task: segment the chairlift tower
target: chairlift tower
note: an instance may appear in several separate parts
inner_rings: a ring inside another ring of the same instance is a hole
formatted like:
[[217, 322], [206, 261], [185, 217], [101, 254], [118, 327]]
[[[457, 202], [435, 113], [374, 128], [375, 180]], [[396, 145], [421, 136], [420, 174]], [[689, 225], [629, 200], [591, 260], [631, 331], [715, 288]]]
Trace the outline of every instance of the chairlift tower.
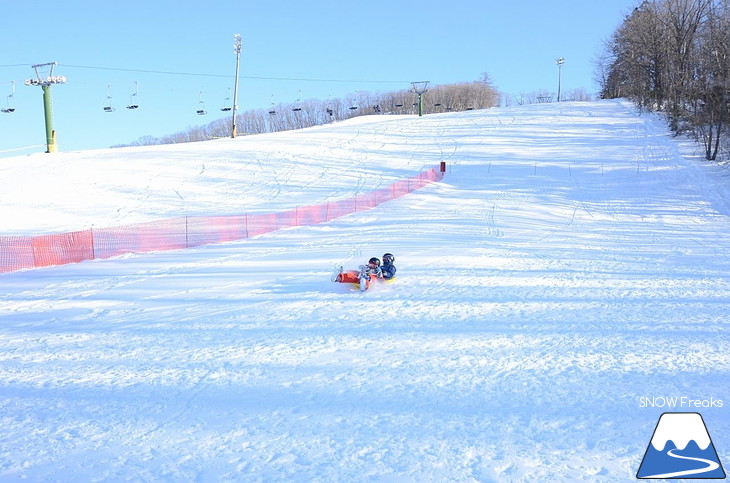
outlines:
[[418, 96], [418, 115], [422, 117], [423, 111], [423, 107], [422, 96], [428, 91], [428, 87], [429, 81], [419, 81], [415, 82], [412, 82], [413, 90]]
[[[47, 153], [57, 152], [58, 148], [56, 142], [56, 134], [53, 128], [52, 105], [51, 86], [55, 84], [65, 84], [67, 79], [63, 76], [55, 76], [53, 73], [54, 69], [57, 64], [55, 61], [50, 63], [39, 64], [31, 66], [36, 72], [36, 77], [25, 80], [25, 86], [41, 86], [43, 91], [44, 107], [46, 133], [47, 149]], [[44, 78], [40, 72], [45, 69], [49, 69], [48, 75]]]
[[560, 57], [556, 59], [556, 63], [558, 67], [558, 83], [557, 98], [557, 102], [560, 102], [561, 96], [561, 71], [565, 60], [564, 57]]
[[236, 55], [236, 67], [233, 102], [232, 109], [232, 138], [235, 138], [237, 134], [236, 123], [237, 100], [238, 92], [239, 75], [240, 57], [241, 52], [242, 48], [242, 42], [240, 34], [236, 33], [234, 36], [234, 52]]

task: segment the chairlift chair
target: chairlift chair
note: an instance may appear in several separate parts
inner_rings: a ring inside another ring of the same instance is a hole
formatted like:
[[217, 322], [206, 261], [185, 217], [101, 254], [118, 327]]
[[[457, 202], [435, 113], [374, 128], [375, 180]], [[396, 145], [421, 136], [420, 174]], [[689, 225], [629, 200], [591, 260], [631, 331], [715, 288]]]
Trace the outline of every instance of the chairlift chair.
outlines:
[[13, 104], [12, 104], [10, 100], [13, 96], [9, 95], [7, 101], [7, 107], [0, 109], [1, 112], [6, 113], [11, 113], [15, 112], [15, 108]]
[[12, 81], [12, 88], [11, 92], [7, 97], [6, 101], [7, 105], [5, 108], [0, 109], [1, 112], [6, 113], [11, 113], [15, 112], [15, 104], [14, 100], [15, 88], [15, 81]]
[[291, 110], [294, 112], [299, 112], [303, 109], [302, 108], [300, 104], [302, 96], [301, 95], [301, 90], [299, 90], [299, 97], [296, 101], [295, 103], [295, 107]]
[[205, 109], [205, 104], [202, 97], [203, 92], [201, 91], [200, 90], [199, 97], [199, 107], [196, 111], [197, 115], [205, 115], [208, 113]]
[[130, 95], [130, 104], [126, 106], [127, 108], [128, 109], [133, 110], [139, 108], [139, 103], [134, 101], [137, 99], [135, 99], [138, 95], [138, 84], [139, 83], [135, 82], [135, 92]]
[[12, 88], [11, 92], [7, 97], [6, 102], [8, 107], [0, 109], [3, 113], [11, 113], [15, 112], [14, 93], [15, 95], [15, 81], [12, 81]]
[[103, 105], [103, 110], [106, 112], [114, 112], [115, 108], [112, 107], [111, 102], [112, 97], [110, 95], [110, 85], [107, 86], [106, 102], [104, 106]]
[[228, 97], [227, 96], [224, 100], [223, 106], [220, 110], [224, 112], [231, 111], [232, 109], [232, 107], [230, 105], [230, 87]]

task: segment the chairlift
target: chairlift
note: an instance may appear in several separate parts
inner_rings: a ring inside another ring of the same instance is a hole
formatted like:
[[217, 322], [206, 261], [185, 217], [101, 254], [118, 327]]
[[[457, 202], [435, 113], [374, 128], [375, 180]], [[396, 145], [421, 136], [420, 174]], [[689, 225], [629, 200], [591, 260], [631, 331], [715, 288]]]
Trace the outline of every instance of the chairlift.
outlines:
[[380, 113], [381, 111], [381, 107], [378, 105], [373, 105], [372, 107], [375, 113]]
[[130, 96], [130, 104], [126, 106], [127, 108], [128, 109], [133, 110], [139, 108], [139, 106], [138, 102], [135, 102], [138, 95], [138, 84], [139, 83], [135, 82], [135, 91]]
[[233, 110], [232, 109], [232, 107], [230, 105], [230, 87], [229, 89], [228, 98], [227, 96], [224, 100], [223, 106], [221, 109], [221, 111], [225, 112]]
[[296, 101], [295, 103], [295, 107], [291, 110], [294, 112], [300, 112], [302, 109], [300, 105], [301, 99], [301, 90], [299, 90], [299, 97]]
[[112, 107], [111, 102], [112, 97], [110, 95], [110, 85], [107, 86], [106, 102], [104, 106], [103, 105], [103, 110], [106, 112], [114, 112], [115, 108]]
[[15, 103], [14, 99], [15, 91], [15, 81], [12, 81], [12, 87], [11, 92], [7, 97], [6, 101], [7, 105], [5, 108], [0, 109], [1, 112], [6, 113], [11, 113], [15, 112]]
[[394, 106], [397, 108], [401, 108], [405, 105], [402, 103], [398, 103]]
[[203, 93], [204, 92], [200, 91], [199, 96], [199, 107], [196, 111], [197, 115], [206, 115], [207, 111], [205, 109], [205, 104], [203, 98]]
[[439, 107], [443, 104], [439, 103], [434, 103], [435, 108], [436, 107]]
[[334, 112], [332, 108], [327, 108], [326, 110], [327, 114], [331, 117], [333, 116]]

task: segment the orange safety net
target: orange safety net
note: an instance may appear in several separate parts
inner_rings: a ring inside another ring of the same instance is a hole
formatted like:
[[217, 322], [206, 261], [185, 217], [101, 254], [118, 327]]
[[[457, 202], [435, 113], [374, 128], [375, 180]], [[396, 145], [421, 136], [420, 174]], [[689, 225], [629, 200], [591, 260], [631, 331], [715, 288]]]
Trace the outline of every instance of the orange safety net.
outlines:
[[46, 235], [34, 236], [31, 243], [33, 251], [34, 263], [35, 267], [40, 267], [79, 262], [85, 260], [94, 258], [94, 243], [92, 230]]
[[410, 178], [398, 181], [387, 187], [338, 201], [299, 207], [279, 213], [183, 217], [116, 227], [37, 236], [0, 236], [0, 273], [16, 270], [72, 263], [93, 259], [105, 259], [124, 254], [181, 249], [208, 244], [238, 240], [268, 233], [282, 228], [312, 225], [332, 220], [345, 215], [374, 208], [380, 204], [403, 196], [444, 177], [444, 164], [439, 168], [432, 168]]

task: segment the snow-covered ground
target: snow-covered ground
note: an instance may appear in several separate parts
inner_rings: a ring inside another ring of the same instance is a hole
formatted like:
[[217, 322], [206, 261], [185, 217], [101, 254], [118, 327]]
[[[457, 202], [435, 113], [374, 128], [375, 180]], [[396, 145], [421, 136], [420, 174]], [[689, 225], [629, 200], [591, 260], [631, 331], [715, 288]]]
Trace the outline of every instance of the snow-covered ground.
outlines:
[[[418, 117], [369, 117], [301, 131], [173, 146], [66, 153], [4, 159], [0, 165], [0, 234], [30, 234], [118, 225], [182, 215], [275, 211], [347, 197], [381, 187], [445, 160], [449, 164], [445, 179], [395, 201], [321, 225], [288, 229], [238, 242], [0, 274], [0, 481], [622, 481], [633, 480], [662, 411], [700, 411], [722, 462], [730, 462], [730, 333], [730, 194], [728, 173], [701, 162], [653, 116], [639, 114], [626, 102], [548, 104]], [[389, 250], [397, 255], [398, 281], [361, 294], [329, 281], [333, 262], [352, 267]], [[672, 407], [647, 407], [671, 397], [682, 398]]]

